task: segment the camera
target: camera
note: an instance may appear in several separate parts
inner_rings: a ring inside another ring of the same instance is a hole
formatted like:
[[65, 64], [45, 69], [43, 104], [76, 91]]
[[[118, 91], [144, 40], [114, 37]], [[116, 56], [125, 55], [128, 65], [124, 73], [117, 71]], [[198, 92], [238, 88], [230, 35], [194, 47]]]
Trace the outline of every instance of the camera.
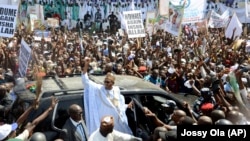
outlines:
[[212, 90], [214, 94], [218, 93], [218, 92], [220, 88], [220, 80], [216, 79], [218, 80], [215, 80], [212, 84], [211, 90]]

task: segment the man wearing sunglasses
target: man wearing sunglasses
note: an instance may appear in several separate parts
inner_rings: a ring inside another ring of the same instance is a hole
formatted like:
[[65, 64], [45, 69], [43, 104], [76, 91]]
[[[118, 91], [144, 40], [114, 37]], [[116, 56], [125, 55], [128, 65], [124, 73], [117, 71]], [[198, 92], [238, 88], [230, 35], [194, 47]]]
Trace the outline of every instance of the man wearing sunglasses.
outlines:
[[125, 100], [123, 96], [123, 95], [120, 94], [120, 90], [118, 86], [114, 86], [115, 78], [112, 73], [107, 73], [107, 74], [104, 80], [104, 85], [98, 84], [90, 80], [87, 73], [90, 61], [90, 58], [86, 57], [84, 60], [84, 67], [82, 71], [82, 79], [84, 87], [84, 108], [86, 123], [88, 130], [89, 135], [91, 134], [100, 127], [100, 119], [106, 115], [112, 115], [114, 119], [115, 124], [114, 129], [118, 131], [132, 135], [132, 132], [128, 125], [127, 117], [125, 112], [128, 107], [131, 107], [132, 103], [132, 101], [129, 105], [125, 104]]

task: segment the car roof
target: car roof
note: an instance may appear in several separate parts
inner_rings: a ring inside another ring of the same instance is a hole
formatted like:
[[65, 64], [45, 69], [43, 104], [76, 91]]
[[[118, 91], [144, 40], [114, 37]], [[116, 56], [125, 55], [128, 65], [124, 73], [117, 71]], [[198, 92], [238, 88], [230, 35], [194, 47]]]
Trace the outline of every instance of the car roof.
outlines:
[[[165, 90], [163, 90], [157, 86], [142, 79], [134, 76], [126, 75], [114, 75], [115, 77], [115, 84], [113, 85], [120, 87], [121, 90], [142, 90], [140, 89], [146, 90], [150, 90], [163, 91]], [[59, 78], [53, 79], [55, 78], [50, 78], [43, 80], [43, 91], [53, 91], [65, 89], [84, 89], [84, 87], [82, 83], [82, 78], [79, 76], [75, 76], [77, 77], [71, 77]], [[91, 80], [97, 83], [98, 84], [103, 84], [105, 77], [105, 75], [89, 75], [90, 80]]]
[[[162, 89], [154, 84], [147, 81], [138, 77], [127, 75], [114, 75], [115, 77], [115, 85], [119, 87], [123, 94], [132, 94], [135, 92], [140, 95], [141, 94], [145, 94], [145, 92], [158, 94], [160, 93], [164, 95], [171, 95], [171, 97], [176, 97], [175, 99], [179, 101], [185, 101], [189, 103], [193, 103], [193, 101], [198, 97], [191, 95], [187, 96], [183, 94], [172, 94], [169, 92], [167, 92]], [[84, 87], [82, 83], [82, 78], [79, 74], [78, 76], [60, 78], [58, 77], [52, 77], [46, 78], [43, 80], [42, 87], [42, 91], [43, 93], [42, 98], [44, 98], [52, 96], [68, 94], [75, 94], [82, 93]], [[90, 74], [89, 77], [90, 79], [98, 84], [103, 84], [105, 77], [105, 75], [94, 75]], [[26, 92], [28, 95], [25, 94], [21, 99], [25, 100], [28, 97], [30, 97], [30, 92]], [[156, 100], [161, 101], [157, 96], [153, 96]], [[27, 83], [31, 83], [35, 84], [37, 82], [33, 81]], [[32, 98], [32, 99], [28, 99], [30, 100], [34, 99], [35, 97]]]
[[[141, 89], [146, 90], [150, 90], [163, 91], [164, 93], [164, 90], [150, 82], [146, 81], [145, 80], [138, 77], [127, 75], [114, 75], [115, 77], [115, 86], [119, 86], [121, 90], [141, 90]], [[106, 76], [100, 76], [90, 75], [90, 79], [99, 84], [103, 84], [105, 77]]]

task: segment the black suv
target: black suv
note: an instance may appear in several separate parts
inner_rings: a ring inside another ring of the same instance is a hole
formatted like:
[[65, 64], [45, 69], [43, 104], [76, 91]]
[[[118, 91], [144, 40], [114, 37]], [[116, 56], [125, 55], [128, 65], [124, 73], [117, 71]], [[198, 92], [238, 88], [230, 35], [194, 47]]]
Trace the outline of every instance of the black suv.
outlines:
[[[159, 113], [163, 113], [163, 110], [161, 104], [166, 102], [166, 100], [174, 100], [176, 103], [178, 108], [187, 111], [183, 106], [183, 100], [191, 102], [197, 97], [184, 96], [183, 94], [177, 98], [177, 94], [170, 94], [155, 85], [140, 78], [132, 76], [122, 75], [115, 75], [116, 79], [115, 81], [115, 85], [120, 87], [121, 92], [125, 98], [125, 102], [128, 103], [133, 100], [135, 105], [133, 109], [128, 109], [126, 112], [128, 119], [130, 128], [131, 128], [135, 136], [140, 136], [138, 130], [140, 127], [140, 131], [149, 135], [153, 133], [155, 127], [151, 122], [151, 120], [146, 117], [142, 110], [143, 106], [147, 107], [153, 112], [157, 114]], [[66, 120], [69, 116], [67, 112], [68, 107], [73, 103], [81, 105], [83, 107], [83, 92], [84, 87], [80, 76], [74, 77], [60, 78], [55, 77], [48, 79], [43, 79], [43, 85], [39, 108], [31, 113], [27, 121], [31, 121], [34, 119], [49, 107], [51, 102], [50, 97], [53, 96], [59, 99], [58, 103], [53, 110], [46, 119], [39, 124], [35, 129], [35, 131], [39, 131], [45, 133], [48, 141], [51, 141], [57, 138]], [[100, 84], [104, 84], [103, 83], [105, 76], [95, 75], [90, 75], [89, 78], [95, 82]], [[18, 99], [24, 103], [25, 107], [31, 103], [32, 99]]]

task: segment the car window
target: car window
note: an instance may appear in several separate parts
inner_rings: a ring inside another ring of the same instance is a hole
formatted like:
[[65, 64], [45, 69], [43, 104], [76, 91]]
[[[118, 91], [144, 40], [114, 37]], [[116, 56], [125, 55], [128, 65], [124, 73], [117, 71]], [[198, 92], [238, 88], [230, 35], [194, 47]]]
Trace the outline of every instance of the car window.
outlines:
[[[129, 108], [127, 108], [126, 113], [128, 121], [129, 126], [132, 131], [135, 136], [136, 134], [136, 125], [137, 127], [136, 122], [136, 115], [134, 110]], [[125, 96], [125, 103], [128, 104], [129, 103], [133, 100], [132, 97], [129, 96]]]
[[146, 95], [141, 95], [137, 96], [139, 97], [138, 99], [142, 105], [142, 106], [146, 107], [151, 110], [151, 111], [157, 115], [159, 115], [165, 112], [162, 111], [164, 111], [162, 105], [160, 105], [166, 103], [167, 100], [172, 100], [176, 102], [176, 105], [178, 109], [182, 109], [182, 110], [186, 111], [186, 109], [183, 109], [183, 102], [182, 100], [178, 100], [173, 98], [173, 99], [170, 97], [168, 97], [164, 95], [148, 94], [144, 94]]
[[[57, 110], [54, 112], [56, 112], [55, 117], [55, 122], [54, 120], [55, 127], [60, 128], [58, 129], [62, 129], [63, 126], [67, 119], [69, 118], [68, 111], [67, 111], [70, 105], [74, 104], [78, 104], [78, 105], [82, 106], [82, 107], [84, 110], [83, 105], [83, 101], [82, 96], [78, 95], [80, 96], [69, 96], [62, 98], [64, 99], [59, 99], [59, 102], [57, 106]], [[82, 113], [84, 114], [84, 112]], [[82, 116], [84, 117], [84, 115]]]

